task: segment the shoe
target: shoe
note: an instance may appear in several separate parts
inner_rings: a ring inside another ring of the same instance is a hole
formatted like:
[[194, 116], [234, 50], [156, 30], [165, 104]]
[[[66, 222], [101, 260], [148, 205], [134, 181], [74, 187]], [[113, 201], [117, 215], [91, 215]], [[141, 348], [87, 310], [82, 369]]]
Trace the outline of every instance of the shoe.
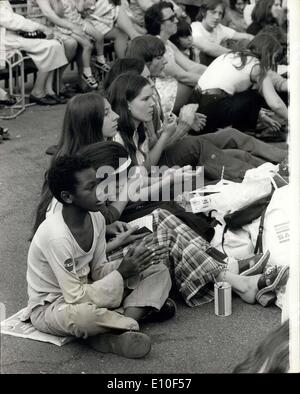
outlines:
[[29, 102], [31, 103], [35, 103], [39, 105], [45, 105], [43, 106], [50, 105], [55, 105], [59, 104], [53, 99], [46, 96], [40, 98], [35, 96], [31, 95], [29, 97]]
[[8, 131], [10, 129], [6, 128], [0, 127], [0, 134], [1, 140], [9, 140], [11, 137]]
[[67, 98], [72, 98], [75, 94], [76, 96], [77, 92], [76, 89], [73, 88], [68, 84], [67, 83], [59, 93], [59, 96], [63, 96]]
[[151, 348], [151, 340], [148, 335], [138, 332], [131, 331], [127, 331], [121, 334], [102, 334], [87, 338], [88, 344], [95, 350], [104, 353], [113, 353], [127, 358], [134, 359], [141, 358], [145, 356], [150, 352]]
[[83, 72], [81, 75], [82, 80], [83, 80], [90, 88], [95, 89], [98, 87], [98, 84], [94, 77], [92, 75], [87, 77]]
[[253, 256], [249, 258], [241, 260], [238, 261], [239, 267], [239, 274], [242, 276], [247, 276], [261, 274], [263, 271], [268, 261], [270, 256], [270, 252], [268, 250], [264, 253], [261, 253]]
[[57, 145], [53, 145], [49, 147], [48, 147], [46, 151], [44, 152], [49, 155], [53, 155], [56, 154], [57, 150], [58, 150], [58, 146]]
[[139, 321], [140, 323], [157, 322], [162, 322], [166, 320], [168, 320], [175, 316], [177, 310], [176, 303], [170, 298], [168, 298], [163, 305], [162, 308], [158, 311], [154, 309], [149, 312]]
[[59, 104], [63, 104], [67, 103], [68, 100], [63, 96], [55, 94], [47, 94], [46, 97], [54, 100]]
[[16, 104], [17, 101], [15, 97], [7, 97], [9, 98], [0, 100], [0, 105], [3, 106], [11, 106], [15, 104]]
[[283, 266], [279, 268], [276, 266], [269, 266], [259, 279], [257, 286], [259, 290], [256, 295], [256, 301], [265, 307], [273, 303], [276, 299], [276, 295], [275, 290], [280, 287], [285, 285], [287, 282], [289, 274], [289, 266]]

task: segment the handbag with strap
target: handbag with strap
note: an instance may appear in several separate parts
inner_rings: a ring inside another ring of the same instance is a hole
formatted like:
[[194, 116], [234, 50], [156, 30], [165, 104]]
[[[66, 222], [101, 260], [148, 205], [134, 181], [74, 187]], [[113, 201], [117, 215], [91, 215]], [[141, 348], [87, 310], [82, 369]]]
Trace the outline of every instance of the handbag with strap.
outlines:
[[265, 209], [269, 203], [272, 197], [274, 190], [267, 196], [262, 198], [261, 198], [246, 206], [234, 212], [228, 214], [224, 216], [224, 218], [227, 228], [231, 230], [236, 230], [249, 223], [261, 216]]
[[18, 34], [25, 38], [36, 39], [45, 39], [47, 37], [45, 33], [39, 30], [32, 32], [19, 31]]

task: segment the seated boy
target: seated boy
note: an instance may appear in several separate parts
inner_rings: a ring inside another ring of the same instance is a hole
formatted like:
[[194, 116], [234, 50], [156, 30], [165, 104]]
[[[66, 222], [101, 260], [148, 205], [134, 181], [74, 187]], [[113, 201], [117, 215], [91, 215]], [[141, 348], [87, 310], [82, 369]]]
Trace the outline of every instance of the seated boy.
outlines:
[[[106, 262], [105, 219], [99, 211], [102, 202], [96, 198], [96, 173], [87, 160], [79, 156], [75, 157], [65, 156], [56, 160], [51, 166], [48, 173], [49, 188], [57, 200], [63, 204], [63, 209], [45, 220], [39, 227], [34, 236], [29, 250], [27, 276], [29, 298], [27, 316], [39, 331], [61, 336], [73, 336], [87, 338], [87, 343], [98, 351], [115, 353], [130, 358], [144, 357], [151, 349], [151, 340], [146, 334], [140, 333], [138, 321], [149, 320], [149, 315], [169, 318], [175, 314], [176, 305], [168, 297], [171, 286], [171, 281], [168, 269], [160, 260], [168, 252], [165, 247], [142, 242], [134, 249], [130, 249], [123, 259]], [[123, 315], [115, 310], [122, 306], [124, 310]]]

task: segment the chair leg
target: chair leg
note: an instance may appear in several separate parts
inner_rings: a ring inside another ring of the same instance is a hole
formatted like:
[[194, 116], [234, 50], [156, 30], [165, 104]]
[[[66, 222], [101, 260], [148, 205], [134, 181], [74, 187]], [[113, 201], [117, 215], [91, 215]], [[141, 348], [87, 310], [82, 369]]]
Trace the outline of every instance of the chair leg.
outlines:
[[[9, 73], [8, 84], [8, 90], [11, 97], [16, 97], [16, 102], [13, 106], [7, 107], [0, 111], [0, 119], [13, 119], [20, 115], [26, 109], [25, 98], [25, 89], [24, 66], [24, 62], [22, 54], [17, 51], [13, 56], [4, 59], [7, 65]], [[4, 114], [1, 112], [4, 111]]]

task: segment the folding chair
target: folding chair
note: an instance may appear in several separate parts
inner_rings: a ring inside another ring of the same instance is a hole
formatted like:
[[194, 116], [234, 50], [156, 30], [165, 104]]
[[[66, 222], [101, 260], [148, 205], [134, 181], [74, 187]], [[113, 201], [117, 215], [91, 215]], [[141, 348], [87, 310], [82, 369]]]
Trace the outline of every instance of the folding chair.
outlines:
[[8, 91], [10, 96], [16, 98], [16, 103], [11, 106], [4, 106], [4, 108], [0, 108], [0, 119], [11, 119], [15, 118], [23, 112], [24, 112], [26, 108], [25, 99], [25, 92], [24, 69], [24, 58], [21, 52], [17, 50], [14, 51], [8, 52], [7, 51], [5, 57], [2, 52], [0, 55], [0, 64], [4, 64], [6, 66], [0, 70], [0, 79], [8, 79]]

